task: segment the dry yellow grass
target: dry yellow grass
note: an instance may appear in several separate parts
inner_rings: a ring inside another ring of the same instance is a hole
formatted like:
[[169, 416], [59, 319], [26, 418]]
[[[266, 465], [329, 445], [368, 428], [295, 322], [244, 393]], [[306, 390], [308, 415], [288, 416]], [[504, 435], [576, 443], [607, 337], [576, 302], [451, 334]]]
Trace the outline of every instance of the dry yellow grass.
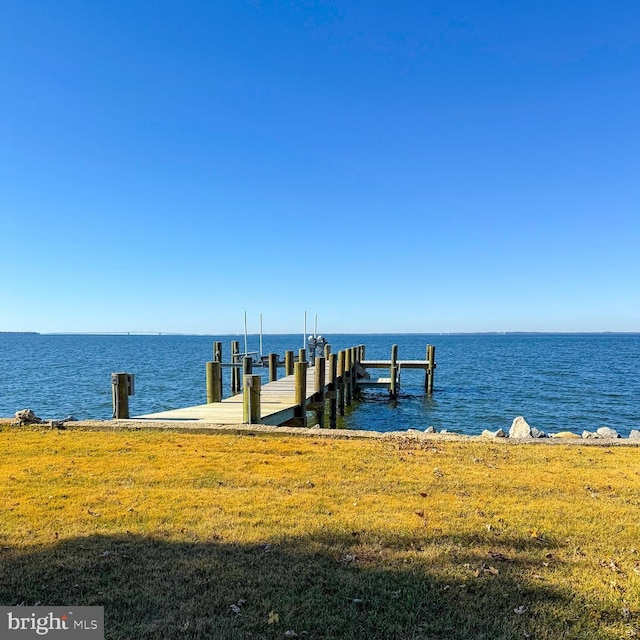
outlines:
[[168, 432], [100, 432], [5, 428], [0, 434], [3, 501], [0, 603], [104, 604], [108, 638], [276, 638], [290, 631], [307, 638], [627, 638], [640, 633], [640, 451], [636, 447], [511, 446], [490, 442], [420, 442], [406, 438], [378, 441], [272, 436], [197, 435]]

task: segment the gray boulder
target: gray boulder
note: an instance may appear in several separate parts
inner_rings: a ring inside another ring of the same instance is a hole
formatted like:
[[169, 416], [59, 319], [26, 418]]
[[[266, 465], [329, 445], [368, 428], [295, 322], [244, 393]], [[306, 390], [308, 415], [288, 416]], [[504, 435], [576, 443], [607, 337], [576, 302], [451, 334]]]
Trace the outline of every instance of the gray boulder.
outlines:
[[629, 439], [640, 439], [640, 430], [634, 429], [630, 431], [629, 435]]
[[596, 438], [598, 437], [597, 434], [594, 433], [587, 430], [583, 430], [582, 435], [582, 439]]
[[43, 421], [35, 415], [33, 411], [27, 408], [16, 412], [14, 416], [16, 420], [13, 424], [17, 426], [21, 426], [33, 424], [41, 424]]
[[437, 430], [432, 426], [430, 426], [426, 429], [425, 429], [424, 433], [430, 434], [437, 433]]
[[520, 416], [513, 420], [509, 433], [509, 438], [520, 439], [526, 439], [547, 437], [545, 433], [539, 429], [533, 428], [528, 424], [524, 417]]
[[506, 434], [503, 429], [498, 429], [496, 432], [484, 429], [481, 435], [481, 436], [486, 437], [506, 437]]
[[601, 427], [597, 429], [596, 433], [599, 437], [606, 438], [619, 438], [620, 436], [616, 430], [612, 428], [608, 427]]

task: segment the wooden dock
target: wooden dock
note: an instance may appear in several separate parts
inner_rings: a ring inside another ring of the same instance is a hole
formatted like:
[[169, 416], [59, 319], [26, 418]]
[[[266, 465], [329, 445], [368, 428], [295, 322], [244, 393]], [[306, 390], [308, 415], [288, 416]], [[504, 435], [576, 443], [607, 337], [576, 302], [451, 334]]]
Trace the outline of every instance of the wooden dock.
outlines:
[[[264, 384], [259, 376], [252, 373], [253, 358], [240, 353], [236, 343], [232, 343], [232, 362], [222, 363], [221, 343], [214, 343], [214, 361], [206, 363], [207, 403], [176, 409], [129, 417], [128, 396], [134, 394], [133, 374], [112, 373], [114, 418], [144, 421], [194, 421], [205, 424], [253, 424], [307, 426], [307, 412], [315, 411], [317, 424], [324, 426], [336, 427], [337, 415], [344, 415], [346, 406], [350, 406], [362, 388], [383, 388], [388, 390], [390, 398], [396, 398], [400, 385], [400, 378], [402, 369], [421, 369], [425, 371], [425, 393], [432, 394], [435, 368], [435, 347], [427, 345], [427, 358], [423, 360], [398, 360], [396, 344], [392, 346], [390, 360], [365, 360], [365, 348], [362, 344], [332, 354], [330, 345], [326, 345], [323, 356], [313, 358], [313, 362], [307, 362], [305, 349], [300, 349], [296, 360], [292, 351], [287, 351], [282, 362], [275, 353], [257, 363], [269, 362], [269, 382]], [[222, 399], [222, 367], [231, 367], [231, 396]], [[386, 375], [374, 379], [368, 370], [386, 369]], [[285, 365], [285, 376], [278, 380], [278, 367]]]
[[[138, 416], [133, 419], [148, 420], [196, 420], [200, 422], [214, 424], [236, 424], [245, 422], [244, 409], [244, 393], [238, 393], [220, 401]], [[263, 424], [277, 426], [296, 418], [295, 382], [295, 375], [290, 375], [261, 386], [260, 416], [258, 423]], [[306, 398], [307, 403], [311, 402], [315, 393], [315, 367], [309, 367], [306, 373], [306, 389], [312, 392], [307, 391]]]

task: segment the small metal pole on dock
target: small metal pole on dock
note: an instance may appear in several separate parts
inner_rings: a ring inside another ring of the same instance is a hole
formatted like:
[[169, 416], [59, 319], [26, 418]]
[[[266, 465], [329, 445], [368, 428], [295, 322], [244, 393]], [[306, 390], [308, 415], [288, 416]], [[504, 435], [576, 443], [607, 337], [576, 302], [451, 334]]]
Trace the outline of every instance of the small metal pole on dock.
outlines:
[[133, 378], [132, 374], [119, 372], [111, 374], [113, 413], [113, 418], [118, 419], [129, 419], [129, 403], [128, 398], [132, 393], [132, 382]]
[[325, 373], [326, 361], [324, 357], [318, 356], [315, 359], [314, 386], [314, 402], [319, 403], [320, 408], [316, 409], [316, 416], [317, 422], [320, 427], [324, 427], [324, 409], [325, 395], [324, 391], [325, 387]]
[[294, 371], [294, 352], [291, 350], [287, 350], [285, 353], [285, 376], [293, 375]]
[[269, 382], [273, 382], [277, 380], [277, 375], [278, 357], [277, 353], [271, 353], [268, 355], [269, 371]]
[[391, 399], [397, 399], [397, 366], [398, 344], [392, 345], [390, 370], [389, 372], [390, 378], [390, 382], [389, 393]]
[[245, 374], [243, 377], [243, 418], [244, 423], [252, 424], [256, 424], [260, 422], [261, 414], [261, 378], [259, 375]]
[[303, 426], [307, 426], [306, 411], [306, 383], [307, 363], [303, 361], [296, 362], [294, 367], [295, 389], [295, 403], [297, 406], [296, 417], [300, 418]]
[[221, 389], [221, 363], [218, 361], [210, 361], [206, 363], [206, 385], [207, 403], [221, 402], [222, 398]]
[[[238, 367], [232, 366], [231, 371], [231, 391], [232, 395], [237, 394], [240, 390], [240, 371]], [[232, 341], [231, 346], [231, 355], [232, 353], [231, 362], [233, 364], [238, 364], [239, 362], [238, 358], [239, 350], [239, 341]]]
[[345, 369], [345, 351], [341, 350], [338, 354], [337, 365], [337, 378], [336, 382], [337, 392], [337, 402], [339, 414], [344, 417], [345, 411]]
[[436, 365], [435, 358], [435, 345], [427, 345], [427, 351], [426, 355], [428, 363], [428, 368], [425, 375], [425, 387], [427, 394], [433, 394], [434, 377]]

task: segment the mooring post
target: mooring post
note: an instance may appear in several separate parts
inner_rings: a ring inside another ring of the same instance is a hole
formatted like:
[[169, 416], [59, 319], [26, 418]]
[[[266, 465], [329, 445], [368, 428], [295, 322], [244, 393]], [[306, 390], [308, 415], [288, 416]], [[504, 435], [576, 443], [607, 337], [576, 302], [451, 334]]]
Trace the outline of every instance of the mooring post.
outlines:
[[218, 361], [210, 361], [206, 363], [206, 385], [207, 403], [221, 402], [222, 398], [221, 391], [221, 363]]
[[358, 374], [358, 370], [360, 359], [360, 349], [358, 345], [352, 349], [353, 354], [352, 357], [352, 394], [354, 398], [360, 397], [360, 390], [357, 384]]
[[338, 410], [340, 415], [344, 417], [345, 411], [345, 374], [344, 376], [345, 368], [345, 351], [341, 350], [338, 354], [337, 367], [337, 377], [336, 381]]
[[[232, 366], [231, 371], [231, 391], [232, 395], [238, 393], [240, 389], [240, 371], [238, 367]], [[231, 361], [232, 365], [234, 365], [239, 364], [238, 356], [239, 352], [239, 341], [231, 341], [231, 355], [232, 353]]]
[[222, 362], [222, 342], [216, 340], [213, 344], [213, 361]]
[[261, 378], [259, 375], [245, 374], [243, 377], [243, 423], [255, 424], [260, 422], [261, 414]]
[[285, 376], [293, 375], [294, 371], [294, 352], [291, 350], [287, 350], [285, 353]]
[[113, 418], [118, 419], [129, 419], [129, 404], [128, 397], [132, 392], [130, 381], [132, 378], [131, 374], [120, 372], [111, 374], [112, 392]]
[[268, 355], [269, 371], [269, 382], [273, 382], [277, 380], [277, 375], [278, 357], [277, 353], [271, 353]]
[[328, 394], [329, 404], [329, 428], [336, 428], [337, 424], [337, 393], [336, 389], [337, 367], [337, 359], [335, 354], [329, 353], [327, 364], [329, 390]]
[[299, 349], [298, 360], [300, 362], [306, 362], [306, 350], [305, 348], [301, 348]]
[[428, 395], [433, 393], [434, 378], [436, 365], [435, 358], [435, 345], [427, 345], [427, 354], [428, 368], [426, 372], [425, 379], [425, 387]]
[[314, 386], [314, 402], [319, 403], [319, 409], [316, 409], [316, 416], [317, 422], [320, 427], [324, 427], [324, 422], [325, 384], [326, 362], [324, 357], [318, 355], [315, 359]]
[[398, 344], [392, 345], [391, 356], [390, 373], [389, 371], [390, 379], [390, 385], [389, 389], [390, 397], [394, 400], [397, 396], [397, 366]]
[[306, 385], [307, 363], [304, 361], [299, 361], [295, 363], [294, 369], [295, 391], [295, 402], [297, 406], [296, 413], [298, 418], [300, 418], [303, 426], [307, 426], [306, 411]]
[[242, 369], [243, 377], [242, 379], [244, 383], [244, 376], [252, 374], [252, 360], [251, 356], [245, 355], [242, 359]]
[[331, 352], [331, 345], [327, 343], [324, 348], [324, 356], [327, 361]]
[[352, 370], [351, 357], [352, 353], [350, 348], [345, 350], [344, 369], [345, 403], [347, 406], [351, 406], [352, 400], [352, 380], [351, 376]]

